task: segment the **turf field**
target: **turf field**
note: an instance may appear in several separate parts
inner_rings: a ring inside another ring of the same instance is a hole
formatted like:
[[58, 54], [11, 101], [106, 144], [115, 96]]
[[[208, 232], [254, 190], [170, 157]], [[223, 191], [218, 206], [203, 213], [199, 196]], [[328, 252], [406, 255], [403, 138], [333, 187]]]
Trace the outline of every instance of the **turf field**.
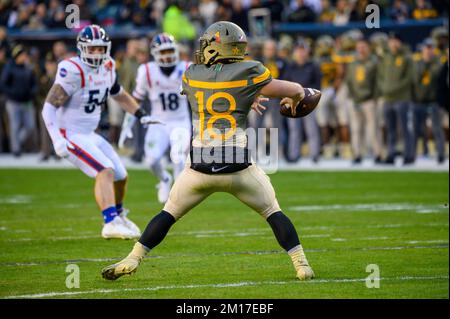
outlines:
[[[449, 298], [449, 246], [448, 173], [392, 172], [281, 172], [271, 176], [281, 207], [294, 223], [317, 278], [309, 282], [298, 282], [289, 257], [282, 252], [265, 221], [245, 206], [227, 194], [215, 194], [174, 225], [165, 241], [147, 257], [136, 274], [113, 282], [106, 281], [99, 275], [102, 268], [126, 255], [133, 245], [132, 241], [100, 239], [102, 219], [93, 199], [92, 181], [76, 170], [24, 170], [2, 169], [0, 175], [0, 298]], [[155, 178], [145, 171], [131, 171], [126, 206], [131, 209], [131, 218], [143, 229], [150, 218], [162, 209], [156, 201]], [[67, 264], [77, 264], [80, 270], [80, 288], [68, 289], [66, 285]], [[379, 288], [367, 289], [365, 278], [370, 274], [365, 270], [368, 264], [378, 264], [381, 279]]]

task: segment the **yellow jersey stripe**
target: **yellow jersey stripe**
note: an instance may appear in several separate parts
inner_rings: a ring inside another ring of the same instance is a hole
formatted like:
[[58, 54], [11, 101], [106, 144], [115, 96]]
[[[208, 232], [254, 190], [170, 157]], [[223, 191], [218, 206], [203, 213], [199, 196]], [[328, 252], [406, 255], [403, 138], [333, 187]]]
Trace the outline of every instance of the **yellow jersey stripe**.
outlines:
[[258, 76], [253, 79], [253, 84], [257, 84], [266, 80], [271, 74], [269, 70], [269, 68], [268, 70], [266, 67], [265, 72]]
[[207, 89], [225, 89], [243, 87], [248, 85], [248, 81], [246, 80], [240, 80], [224, 82], [210, 82], [200, 81], [189, 79], [188, 81], [188, 85], [192, 87]]
[[[249, 85], [249, 80], [240, 80], [221, 82], [212, 82], [200, 81], [189, 79], [183, 74], [183, 79], [189, 86], [197, 88], [208, 89], [224, 89], [244, 87]], [[271, 74], [268, 68], [266, 68], [264, 73], [254, 78], [253, 79], [253, 84], [257, 84], [264, 81], [269, 78]]]

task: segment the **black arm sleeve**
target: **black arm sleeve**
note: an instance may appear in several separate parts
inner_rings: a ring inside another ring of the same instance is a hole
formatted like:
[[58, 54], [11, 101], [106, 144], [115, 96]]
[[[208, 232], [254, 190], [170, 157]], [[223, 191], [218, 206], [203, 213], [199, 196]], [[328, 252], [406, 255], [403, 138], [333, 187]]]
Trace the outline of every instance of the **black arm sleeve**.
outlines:
[[114, 84], [113, 85], [111, 88], [110, 93], [111, 95], [115, 95], [119, 93], [121, 88], [121, 86], [118, 81], [118, 74], [119, 73], [115, 72], [116, 75]]

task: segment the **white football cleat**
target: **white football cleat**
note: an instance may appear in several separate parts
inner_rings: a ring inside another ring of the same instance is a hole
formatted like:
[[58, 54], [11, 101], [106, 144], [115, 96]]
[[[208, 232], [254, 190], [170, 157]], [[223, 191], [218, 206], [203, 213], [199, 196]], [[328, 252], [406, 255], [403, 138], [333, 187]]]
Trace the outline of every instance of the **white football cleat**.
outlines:
[[295, 247], [293, 252], [289, 253], [290, 256], [297, 273], [297, 278], [302, 281], [313, 279], [315, 275], [306, 258], [305, 254], [301, 245], [297, 246], [299, 247]]
[[302, 281], [313, 279], [315, 276], [315, 275], [312, 269], [309, 265], [301, 265], [297, 271], [297, 278]]
[[111, 222], [104, 224], [102, 231], [102, 237], [106, 239], [118, 238], [119, 239], [130, 239], [135, 238], [135, 233], [127, 227], [124, 224], [122, 220], [119, 216], [116, 216]]
[[158, 201], [162, 204], [166, 203], [166, 202], [168, 199], [173, 180], [172, 176], [170, 174], [166, 174], [166, 181], [159, 181], [161, 182], [157, 185], [158, 191]]
[[102, 270], [102, 274], [103, 278], [110, 280], [115, 280], [124, 275], [130, 275], [134, 273], [143, 259], [146, 253], [150, 250], [144, 246], [140, 242], [136, 242], [132, 250], [126, 258], [119, 262], [112, 265], [106, 267]]
[[102, 278], [109, 280], [115, 280], [119, 278], [124, 275], [131, 275], [136, 272], [139, 265], [143, 257], [134, 256], [130, 254], [126, 258], [119, 262], [115, 264], [105, 267], [102, 271]]
[[129, 210], [127, 209], [123, 209], [122, 213], [119, 216], [119, 217], [124, 225], [130, 230], [133, 232], [134, 236], [134, 238], [136, 238], [140, 237], [141, 233], [141, 232], [138, 226], [133, 222], [131, 220], [127, 218], [128, 213], [129, 215]]

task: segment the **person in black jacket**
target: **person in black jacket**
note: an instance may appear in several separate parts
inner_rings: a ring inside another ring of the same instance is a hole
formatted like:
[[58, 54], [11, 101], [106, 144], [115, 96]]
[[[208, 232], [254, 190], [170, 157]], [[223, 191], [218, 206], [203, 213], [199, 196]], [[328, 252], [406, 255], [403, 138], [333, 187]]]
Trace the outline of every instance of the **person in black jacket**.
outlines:
[[449, 131], [448, 125], [449, 113], [449, 101], [448, 97], [449, 83], [449, 50], [447, 47], [446, 52], [446, 62], [443, 64], [438, 76], [436, 92], [437, 96], [437, 101], [438, 105], [442, 108], [441, 114], [443, 115], [444, 119], [444, 129], [445, 135], [448, 141]]
[[294, 7], [295, 9], [289, 14], [287, 18], [288, 22], [301, 23], [310, 22], [314, 22], [316, 19], [316, 15], [312, 8], [305, 3], [305, 0], [298, 0], [294, 2]]
[[[5, 152], [7, 143], [6, 140], [7, 135], [6, 130], [6, 99], [0, 87], [0, 153]], [[9, 42], [7, 36], [7, 28], [0, 26], [0, 74], [1, 76], [2, 71], [8, 60], [10, 48]], [[0, 24], [1, 25], [1, 16], [0, 18]]]
[[38, 88], [36, 79], [33, 70], [26, 63], [28, 59], [28, 54], [24, 46], [20, 45], [16, 45], [13, 49], [11, 54], [12, 58], [4, 67], [0, 79], [0, 85], [1, 89], [6, 96], [6, 107], [8, 115], [10, 129], [9, 134], [10, 146], [12, 151], [15, 156], [20, 156], [22, 149], [22, 145], [28, 138], [35, 129], [36, 125], [35, 116], [35, 110], [32, 102]]
[[[282, 141], [284, 140], [284, 128], [281, 115], [279, 111], [279, 105], [280, 99], [272, 98], [266, 104], [266, 111], [260, 115], [255, 112], [251, 112], [248, 119], [249, 123], [249, 126], [257, 130], [260, 128], [267, 127], [278, 128], [278, 144], [281, 152]], [[287, 65], [288, 62], [278, 56], [278, 49], [277, 42], [272, 39], [268, 39], [263, 43], [261, 61], [270, 72], [273, 78], [283, 80]], [[262, 151], [261, 156], [266, 155], [266, 148], [268, 143], [262, 147], [262, 141], [258, 140], [258, 151]], [[258, 139], [261, 137], [259, 134]]]
[[[303, 118], [287, 118], [288, 138], [285, 157], [288, 162], [297, 162], [300, 158], [301, 148], [303, 141], [303, 127], [309, 144], [309, 154], [313, 162], [317, 162], [320, 154], [320, 132], [315, 113]], [[295, 46], [293, 54], [293, 63], [286, 70], [284, 80], [300, 83], [305, 87], [320, 89], [321, 77], [320, 67], [310, 59], [310, 45], [304, 40], [300, 40]]]
[[427, 38], [420, 46], [420, 54], [415, 59], [413, 67], [413, 81], [414, 123], [414, 147], [417, 147], [418, 138], [422, 137], [426, 147], [426, 124], [427, 118], [430, 118], [432, 123], [431, 127], [438, 157], [437, 158], [439, 165], [445, 161], [445, 145], [444, 134], [442, 126], [442, 116], [438, 104], [437, 92], [435, 88], [438, 87], [439, 75], [442, 68], [442, 64], [434, 54], [435, 48], [434, 42], [431, 38]]
[[448, 114], [449, 110], [449, 102], [448, 98], [449, 82], [449, 73], [448, 52], [448, 47], [447, 50], [447, 62], [443, 64], [441, 70], [440, 70], [437, 82], [438, 83], [437, 90], [437, 97], [439, 106], [444, 109]]

